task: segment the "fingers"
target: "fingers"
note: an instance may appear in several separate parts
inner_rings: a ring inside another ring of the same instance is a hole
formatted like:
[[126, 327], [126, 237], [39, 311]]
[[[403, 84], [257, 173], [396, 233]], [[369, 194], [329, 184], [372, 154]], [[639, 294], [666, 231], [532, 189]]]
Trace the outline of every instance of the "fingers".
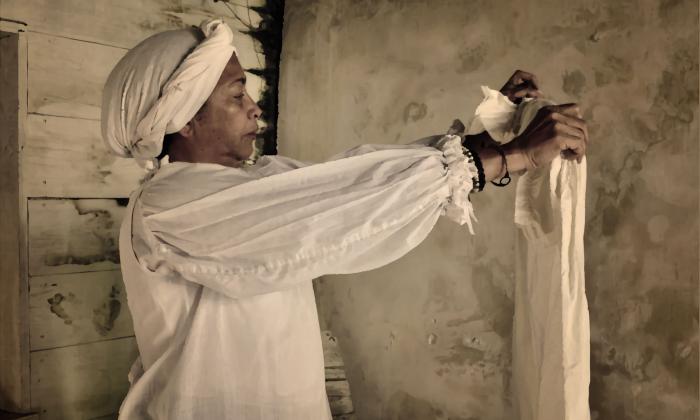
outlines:
[[542, 96], [542, 93], [539, 89], [539, 83], [536, 76], [534, 74], [521, 70], [516, 70], [506, 83], [500, 90], [500, 92], [507, 96], [512, 101], [517, 104], [521, 102], [523, 98], [538, 98]]
[[561, 122], [569, 126], [574, 127], [579, 130], [583, 136], [583, 140], [588, 144], [588, 131], [586, 122], [582, 118], [575, 116], [571, 116], [571, 110], [569, 110], [569, 114], [554, 112], [551, 115], [551, 117], [554, 121]]
[[584, 156], [586, 151], [585, 142], [581, 139], [575, 136], [567, 134], [561, 134], [556, 137], [558, 137], [561, 156], [565, 159], [571, 160], [575, 159], [580, 162], [580, 159]]
[[557, 153], [564, 159], [581, 161], [586, 152], [588, 141], [588, 131], [586, 121], [580, 117], [581, 113], [577, 104], [547, 105], [539, 109], [536, 115], [523, 132], [518, 136], [523, 146], [536, 156], [535, 161], [549, 162]]
[[579, 164], [582, 160], [583, 156], [577, 156], [575, 152], [574, 151], [569, 149], [564, 149], [560, 154], [561, 157], [566, 160], [576, 160]]
[[554, 127], [554, 129], [557, 134], [565, 134], [581, 140], [585, 142], [585, 132], [578, 127], [562, 122], [556, 121]]
[[522, 85], [522, 87], [517, 88], [513, 95], [514, 97], [519, 98], [529, 97], [534, 98], [538, 98], [543, 94], [539, 90], [535, 88], [528, 85]]
[[575, 159], [580, 163], [586, 152], [588, 141], [588, 131], [586, 122], [581, 117], [580, 109], [577, 104], [563, 104], [548, 107], [550, 120], [554, 122], [553, 130], [556, 134], [561, 152], [562, 158], [569, 160]]
[[510, 79], [510, 83], [514, 85], [518, 85], [523, 83], [527, 83], [532, 86], [535, 90], [539, 90], [539, 83], [537, 78], [534, 74], [521, 70], [516, 70], [513, 74]]
[[554, 105], [550, 107], [559, 112], [563, 114], [568, 115], [579, 118], [583, 118], [578, 104], [574, 103], [568, 103], [566, 104]]

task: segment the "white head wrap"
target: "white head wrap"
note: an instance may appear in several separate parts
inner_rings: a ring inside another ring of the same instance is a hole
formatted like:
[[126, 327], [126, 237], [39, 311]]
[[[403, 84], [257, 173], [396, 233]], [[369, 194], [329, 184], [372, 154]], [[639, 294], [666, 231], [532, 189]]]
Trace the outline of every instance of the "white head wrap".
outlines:
[[233, 44], [233, 32], [221, 19], [205, 20], [200, 26], [201, 32], [195, 28], [168, 31], [151, 36], [132, 49], [122, 58], [109, 75], [103, 91], [101, 124], [103, 139], [110, 150], [120, 157], [134, 157], [144, 166], [152, 168], [158, 166], [156, 157], [162, 152], [164, 134], [177, 132], [189, 122], [206, 101], [214, 89], [227, 63], [235, 50]]

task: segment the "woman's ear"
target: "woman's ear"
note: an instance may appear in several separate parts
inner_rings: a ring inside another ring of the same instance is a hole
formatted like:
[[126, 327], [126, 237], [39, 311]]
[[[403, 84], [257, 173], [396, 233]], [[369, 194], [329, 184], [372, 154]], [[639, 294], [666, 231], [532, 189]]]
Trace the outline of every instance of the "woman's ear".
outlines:
[[203, 113], [207, 104], [206, 102], [197, 112], [187, 124], [181, 128], [178, 132], [182, 137], [188, 140], [192, 139], [195, 134], [195, 125], [200, 125], [203, 117]]
[[194, 134], [194, 132], [193, 128], [194, 118], [191, 120], [182, 127], [178, 132], [182, 137], [188, 140], [192, 138]]

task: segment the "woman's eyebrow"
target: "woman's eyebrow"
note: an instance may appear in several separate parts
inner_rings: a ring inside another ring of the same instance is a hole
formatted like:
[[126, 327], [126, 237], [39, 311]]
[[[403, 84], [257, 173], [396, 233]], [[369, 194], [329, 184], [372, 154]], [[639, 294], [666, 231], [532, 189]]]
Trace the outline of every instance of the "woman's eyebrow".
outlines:
[[247, 80], [245, 76], [243, 76], [241, 77], [229, 82], [228, 85], [232, 86], [239, 82], [243, 84], [245, 86]]

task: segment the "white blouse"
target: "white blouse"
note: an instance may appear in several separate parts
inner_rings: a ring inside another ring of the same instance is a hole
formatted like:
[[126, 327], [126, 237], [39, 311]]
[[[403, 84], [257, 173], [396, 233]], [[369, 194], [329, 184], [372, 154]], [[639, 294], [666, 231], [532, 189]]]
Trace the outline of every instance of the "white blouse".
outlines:
[[474, 215], [468, 196], [477, 170], [463, 153], [460, 136], [446, 135], [424, 139], [408, 145], [361, 145], [319, 164], [310, 164], [279, 156], [262, 156], [255, 165], [238, 169], [212, 164], [174, 162], [164, 166], [132, 195], [120, 235], [121, 265], [140, 355], [130, 374], [131, 387], [121, 407], [119, 419], [331, 419], [325, 390], [324, 363], [312, 279], [323, 275], [356, 273], [383, 266], [403, 256], [425, 239], [441, 214], [470, 229]]

